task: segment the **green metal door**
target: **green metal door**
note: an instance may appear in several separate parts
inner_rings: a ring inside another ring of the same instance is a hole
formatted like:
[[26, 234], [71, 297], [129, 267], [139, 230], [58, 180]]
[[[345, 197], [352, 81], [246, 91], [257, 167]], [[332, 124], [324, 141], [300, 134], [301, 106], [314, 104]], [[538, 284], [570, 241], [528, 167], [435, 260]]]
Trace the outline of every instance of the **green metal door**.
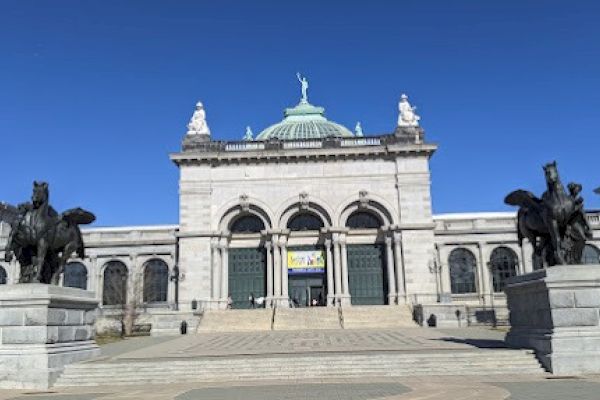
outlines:
[[248, 297], [253, 294], [255, 298], [266, 296], [266, 273], [265, 250], [262, 248], [229, 248], [229, 293], [233, 300], [232, 308], [251, 308], [251, 304]]
[[382, 305], [387, 303], [387, 281], [385, 272], [384, 249], [382, 245], [376, 244], [368, 245], [347, 245], [347, 252], [349, 288], [351, 298], [351, 304], [356, 305]]

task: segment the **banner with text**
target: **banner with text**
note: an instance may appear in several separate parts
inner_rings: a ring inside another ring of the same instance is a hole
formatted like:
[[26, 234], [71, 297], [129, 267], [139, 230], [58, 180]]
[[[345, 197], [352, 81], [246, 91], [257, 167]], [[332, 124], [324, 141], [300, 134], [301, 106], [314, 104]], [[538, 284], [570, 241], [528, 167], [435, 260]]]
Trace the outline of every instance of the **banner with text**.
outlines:
[[325, 269], [325, 258], [323, 250], [288, 250], [287, 256], [288, 266], [288, 274], [292, 275], [297, 274], [319, 273], [323, 273]]

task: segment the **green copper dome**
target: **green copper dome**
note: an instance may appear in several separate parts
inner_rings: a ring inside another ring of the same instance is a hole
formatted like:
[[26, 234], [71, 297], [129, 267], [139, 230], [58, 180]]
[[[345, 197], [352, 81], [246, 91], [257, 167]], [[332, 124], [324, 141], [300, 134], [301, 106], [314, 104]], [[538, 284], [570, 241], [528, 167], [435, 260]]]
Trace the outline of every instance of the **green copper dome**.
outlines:
[[280, 122], [269, 127], [264, 130], [254, 139], [258, 141], [263, 141], [271, 139], [287, 140], [306, 139], [319, 139], [329, 137], [353, 137], [353, 134], [348, 129], [341, 125], [327, 120], [324, 116], [324, 108], [314, 106], [305, 101], [301, 101], [298, 105], [292, 108], [287, 108], [284, 113], [284, 119]]

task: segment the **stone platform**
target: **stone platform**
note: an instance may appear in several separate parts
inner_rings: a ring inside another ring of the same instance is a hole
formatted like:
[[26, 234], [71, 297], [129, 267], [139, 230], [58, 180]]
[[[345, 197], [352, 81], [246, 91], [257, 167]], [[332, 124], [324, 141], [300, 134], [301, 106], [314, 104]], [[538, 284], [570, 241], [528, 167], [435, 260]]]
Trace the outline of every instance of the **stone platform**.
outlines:
[[67, 364], [82, 361], [99, 355], [100, 351], [94, 340], [97, 302], [94, 292], [41, 284], [19, 284], [17, 285], [3, 285], [0, 291], [0, 388], [37, 389], [45, 389], [51, 386]]
[[515, 347], [534, 349], [538, 358], [547, 370], [555, 374], [600, 374], [600, 265], [573, 265], [571, 266], [556, 266], [512, 278], [505, 289], [510, 315], [511, 328], [506, 338], [508, 344]]

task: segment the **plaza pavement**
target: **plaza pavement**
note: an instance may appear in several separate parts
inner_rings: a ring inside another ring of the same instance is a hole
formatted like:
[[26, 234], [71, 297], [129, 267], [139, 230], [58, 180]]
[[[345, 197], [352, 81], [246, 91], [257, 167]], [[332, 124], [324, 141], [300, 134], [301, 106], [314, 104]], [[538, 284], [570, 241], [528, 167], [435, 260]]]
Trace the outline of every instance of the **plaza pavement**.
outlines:
[[[109, 381], [106, 386], [53, 388], [47, 391], [0, 390], [0, 400], [107, 400], [111, 399], [220, 400], [302, 400], [307, 399], [338, 400], [504, 400], [593, 400], [600, 399], [600, 376], [572, 377], [558, 377], [547, 374], [534, 375], [456, 376], [439, 376], [351, 379], [330, 379], [258, 382], [182, 383], [150, 385], [111, 386]], [[161, 362], [165, 359], [240, 354], [284, 354], [292, 358], [298, 353], [353, 350], [358, 351], [423, 351], [497, 347], [502, 346], [503, 332], [487, 329], [468, 328], [458, 329], [423, 329], [415, 328], [389, 331], [281, 332], [209, 334], [159, 338], [134, 338], [102, 346], [102, 361], [120, 361], [130, 359]]]

